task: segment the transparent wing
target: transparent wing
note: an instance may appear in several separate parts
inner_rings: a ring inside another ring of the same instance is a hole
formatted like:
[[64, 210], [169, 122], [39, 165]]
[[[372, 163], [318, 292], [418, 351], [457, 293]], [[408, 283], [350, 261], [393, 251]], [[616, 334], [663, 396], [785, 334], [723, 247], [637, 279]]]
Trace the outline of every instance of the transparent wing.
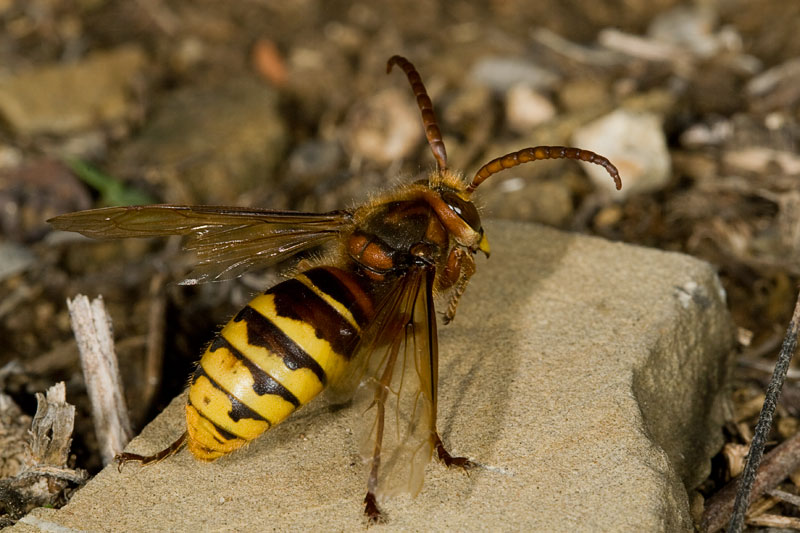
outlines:
[[187, 236], [184, 248], [197, 254], [197, 267], [184, 283], [191, 284], [200, 282], [230, 279], [241, 275], [244, 271], [277, 263], [305, 250], [321, 245], [337, 236], [352, 225], [351, 212], [337, 211], [322, 214], [219, 206], [150, 205], [146, 206], [114, 207], [70, 213], [53, 218], [49, 222], [57, 229], [76, 232], [95, 238], [153, 237], [175, 235]]
[[416, 496], [422, 488], [425, 468], [431, 459], [435, 437], [436, 391], [438, 360], [436, 324], [432, 295], [433, 281], [433, 268], [420, 266], [411, 268], [407, 275], [399, 280], [379, 306], [375, 320], [362, 341], [353, 372], [348, 379], [366, 376], [357, 393], [356, 404], [368, 404], [365, 416], [373, 422], [366, 430], [362, 442], [362, 454], [371, 466], [369, 490], [380, 499], [404, 493]]

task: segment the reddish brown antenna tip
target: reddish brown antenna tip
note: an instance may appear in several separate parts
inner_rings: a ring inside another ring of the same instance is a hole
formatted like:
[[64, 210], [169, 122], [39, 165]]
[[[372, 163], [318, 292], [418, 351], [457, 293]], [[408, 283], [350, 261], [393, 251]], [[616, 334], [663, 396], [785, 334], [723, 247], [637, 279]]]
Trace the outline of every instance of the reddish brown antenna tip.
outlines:
[[537, 146], [510, 153], [494, 159], [482, 166], [466, 189], [467, 194], [471, 194], [482, 182], [492, 175], [503, 170], [525, 163], [538, 160], [564, 158], [575, 159], [599, 165], [605, 168], [614, 181], [617, 190], [621, 190], [622, 184], [618, 169], [605, 157], [590, 151], [571, 147], [559, 146]]

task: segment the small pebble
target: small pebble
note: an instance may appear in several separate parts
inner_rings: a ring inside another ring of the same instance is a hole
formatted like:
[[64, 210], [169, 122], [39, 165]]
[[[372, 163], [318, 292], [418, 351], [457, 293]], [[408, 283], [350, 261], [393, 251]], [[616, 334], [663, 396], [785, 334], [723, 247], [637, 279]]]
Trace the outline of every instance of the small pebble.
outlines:
[[553, 118], [556, 113], [555, 107], [547, 97], [536, 91], [526, 84], [519, 83], [511, 87], [506, 96], [506, 118], [509, 128], [516, 133], [524, 134], [532, 128]]
[[34, 263], [35, 257], [33, 253], [26, 247], [10, 242], [0, 242], [0, 282], [29, 268]]
[[0, 80], [0, 116], [15, 133], [23, 137], [44, 134], [66, 135], [131, 119], [137, 114], [137, 108], [134, 89], [144, 74], [147, 63], [145, 52], [138, 46], [126, 46], [105, 52], [95, 52], [76, 64], [65, 64], [57, 63], [40, 67]]
[[346, 144], [352, 153], [384, 165], [410, 156], [420, 141], [421, 126], [419, 112], [407, 93], [409, 91], [392, 88], [379, 92], [353, 107], [350, 112], [347, 121]]
[[648, 29], [648, 35], [654, 39], [666, 43], [676, 45], [689, 50], [695, 55], [702, 58], [712, 57], [720, 48], [720, 44], [713, 31], [716, 25], [717, 17], [713, 10], [709, 8], [683, 6], [679, 6], [655, 16]]
[[523, 59], [502, 57], [490, 57], [479, 60], [472, 68], [468, 77], [476, 83], [487, 86], [493, 90], [504, 94], [514, 85], [523, 83], [535, 89], [545, 89], [553, 87], [559, 80], [559, 76], [552, 72]]
[[580, 128], [574, 133], [572, 141], [574, 145], [600, 154], [608, 158], [619, 170], [623, 185], [621, 191], [615, 191], [614, 183], [604, 168], [596, 164], [582, 163], [584, 168], [597, 187], [612, 192], [615, 199], [621, 199], [635, 193], [658, 191], [667, 184], [671, 175], [671, 162], [660, 118], [656, 114], [644, 112], [640, 113], [619, 109]]

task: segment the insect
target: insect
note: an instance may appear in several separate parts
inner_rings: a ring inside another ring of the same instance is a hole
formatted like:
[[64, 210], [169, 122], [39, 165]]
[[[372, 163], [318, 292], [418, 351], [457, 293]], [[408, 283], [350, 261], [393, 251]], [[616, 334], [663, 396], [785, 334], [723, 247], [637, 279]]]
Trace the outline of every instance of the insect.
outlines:
[[387, 73], [396, 65], [404, 71], [416, 96], [427, 138], [437, 165], [425, 179], [395, 188], [360, 207], [321, 214], [231, 207], [159, 205], [105, 208], [61, 215], [50, 221], [54, 227], [98, 238], [186, 235], [185, 249], [196, 252], [199, 264], [187, 282], [192, 283], [233, 278], [248, 269], [279, 263], [305, 250], [322, 249], [323, 253], [295, 275], [257, 295], [211, 341], [190, 381], [186, 411], [186, 430], [173, 444], [153, 455], [119, 454], [118, 463], [137, 461], [144, 465], [165, 459], [186, 445], [198, 460], [211, 461], [238, 449], [290, 415], [327, 388], [347, 396], [361, 384], [370, 402], [369, 413], [373, 423], [367, 441], [369, 471], [363, 509], [370, 522], [382, 520], [379, 497], [403, 491], [416, 495], [422, 487], [424, 468], [434, 454], [446, 467], [473, 468], [476, 462], [449, 454], [437, 430], [438, 360], [436, 301], [444, 303], [444, 324], [453, 320], [460, 299], [476, 269], [475, 256], [479, 251], [489, 257], [489, 244], [471, 195], [491, 174], [535, 160], [558, 158], [578, 159], [604, 166], [620, 189], [620, 174], [608, 159], [589, 151], [563, 146], [538, 146], [510, 153], [484, 164], [470, 181], [447, 167], [447, 155], [430, 99], [415, 67], [403, 57], [394, 56], [388, 60]]

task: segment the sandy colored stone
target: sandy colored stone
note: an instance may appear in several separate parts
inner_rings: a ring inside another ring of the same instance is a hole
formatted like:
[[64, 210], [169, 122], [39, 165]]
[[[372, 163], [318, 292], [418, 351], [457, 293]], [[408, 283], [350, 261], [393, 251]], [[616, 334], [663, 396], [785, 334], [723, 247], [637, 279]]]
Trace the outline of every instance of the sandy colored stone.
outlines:
[[[707, 474], [709, 458], [721, 443], [721, 388], [725, 376], [733, 333], [719, 281], [708, 264], [689, 257], [564, 233], [542, 227], [489, 221], [486, 225], [494, 253], [489, 261], [478, 259], [478, 272], [464, 298], [454, 324], [440, 328], [440, 431], [452, 452], [468, 455], [488, 467], [464, 475], [433, 463], [428, 467], [425, 487], [417, 499], [399, 498], [383, 505], [389, 522], [369, 531], [691, 531], [687, 490]], [[152, 467], [106, 468], [59, 511], [37, 509], [10, 531], [54, 531], [57, 526], [90, 531], [363, 531], [362, 505], [366, 474], [358, 455], [357, 428], [363, 415], [353, 408], [330, 413], [325, 406], [314, 404], [242, 451], [211, 464], [199, 464], [186, 451]], [[130, 451], [149, 453], [161, 448], [184, 430], [180, 397], [129, 446]]]
[[280, 111], [277, 91], [248, 77], [235, 77], [218, 84], [193, 86], [172, 92], [162, 101], [137, 137], [112, 158], [110, 165], [112, 175], [133, 179], [143, 176], [162, 193], [167, 203], [226, 205], [241, 204], [240, 196], [266, 184], [274, 177], [272, 171], [284, 156], [284, 149], [287, 143], [287, 129]]

